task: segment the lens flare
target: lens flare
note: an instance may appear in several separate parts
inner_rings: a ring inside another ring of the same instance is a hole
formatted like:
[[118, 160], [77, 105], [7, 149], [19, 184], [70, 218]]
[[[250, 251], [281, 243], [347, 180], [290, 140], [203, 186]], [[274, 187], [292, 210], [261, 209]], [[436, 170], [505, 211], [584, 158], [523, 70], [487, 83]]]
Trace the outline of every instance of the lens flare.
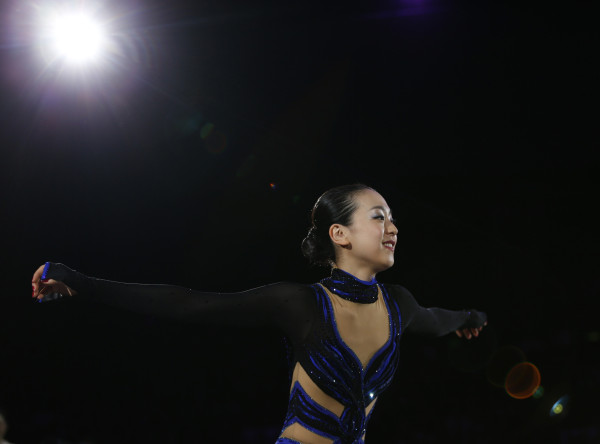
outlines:
[[551, 408], [549, 413], [551, 417], [555, 417], [564, 413], [567, 406], [567, 404], [569, 400], [569, 396], [565, 395], [553, 404]]
[[529, 362], [522, 362], [511, 369], [506, 378], [505, 385], [506, 392], [512, 397], [518, 399], [525, 399], [530, 397], [537, 391], [541, 381], [541, 376], [537, 367], [533, 364]]

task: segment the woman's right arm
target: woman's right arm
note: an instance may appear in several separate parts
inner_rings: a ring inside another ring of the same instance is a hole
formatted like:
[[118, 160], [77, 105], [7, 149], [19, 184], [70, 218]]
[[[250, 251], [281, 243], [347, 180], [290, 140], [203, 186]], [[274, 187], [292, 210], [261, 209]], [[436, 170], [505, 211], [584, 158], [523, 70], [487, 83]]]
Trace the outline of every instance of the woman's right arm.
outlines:
[[[170, 285], [126, 283], [111, 281], [90, 277], [71, 269], [64, 264], [48, 262], [36, 271], [32, 281], [34, 297], [41, 301], [46, 296], [59, 293], [66, 295], [78, 295], [117, 307], [141, 313], [184, 321], [214, 322], [245, 325], [277, 324], [284, 330], [295, 329], [304, 330], [311, 316], [307, 316], [313, 305], [310, 286], [292, 283], [276, 283], [241, 292], [227, 293], [202, 292], [179, 286]], [[302, 312], [306, 316], [299, 316]]]

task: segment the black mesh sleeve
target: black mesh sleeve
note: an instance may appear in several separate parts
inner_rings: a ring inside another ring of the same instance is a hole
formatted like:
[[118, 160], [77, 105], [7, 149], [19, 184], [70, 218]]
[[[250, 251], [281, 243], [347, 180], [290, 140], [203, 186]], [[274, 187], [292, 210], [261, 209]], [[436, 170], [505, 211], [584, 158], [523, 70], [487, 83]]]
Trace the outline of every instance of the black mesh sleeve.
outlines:
[[486, 313], [475, 310], [449, 310], [435, 307], [429, 308], [425, 308], [419, 305], [412, 294], [405, 288], [400, 285], [386, 286], [399, 305], [401, 314], [403, 330], [419, 334], [435, 336], [442, 336], [459, 329], [466, 328], [475, 328], [483, 326], [487, 319]]
[[202, 292], [179, 286], [158, 284], [123, 283], [90, 277], [59, 263], [49, 263], [44, 277], [63, 282], [74, 290], [82, 297], [139, 313], [189, 322], [214, 323], [222, 323], [245, 326], [260, 325], [276, 325], [294, 342], [299, 341], [307, 334], [315, 318], [316, 302], [313, 290], [307, 285], [283, 282], [263, 286], [246, 291], [230, 293]]

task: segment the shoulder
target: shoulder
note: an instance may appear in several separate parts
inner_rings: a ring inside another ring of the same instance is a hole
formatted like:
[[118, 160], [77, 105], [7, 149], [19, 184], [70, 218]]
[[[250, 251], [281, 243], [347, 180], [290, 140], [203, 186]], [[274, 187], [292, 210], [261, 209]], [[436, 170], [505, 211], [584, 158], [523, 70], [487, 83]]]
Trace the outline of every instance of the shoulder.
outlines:
[[275, 322], [291, 340], [294, 344], [299, 343], [306, 337], [315, 321], [319, 316], [318, 304], [315, 290], [312, 285], [289, 282], [278, 282], [269, 285], [269, 311]]
[[410, 302], [415, 300], [415, 299], [411, 292], [405, 287], [399, 284], [381, 284], [385, 289], [388, 293], [388, 294], [399, 302]]
[[401, 285], [397, 284], [382, 284], [382, 285], [388, 293], [391, 299], [395, 301], [398, 305], [401, 312], [412, 312], [420, 307], [412, 293], [405, 287]]
[[249, 291], [261, 293], [266, 297], [277, 303], [277, 305], [283, 305], [292, 306], [297, 308], [304, 307], [308, 308], [314, 304], [316, 300], [315, 295], [315, 291], [312, 285], [283, 281], [280, 282], [269, 284]]

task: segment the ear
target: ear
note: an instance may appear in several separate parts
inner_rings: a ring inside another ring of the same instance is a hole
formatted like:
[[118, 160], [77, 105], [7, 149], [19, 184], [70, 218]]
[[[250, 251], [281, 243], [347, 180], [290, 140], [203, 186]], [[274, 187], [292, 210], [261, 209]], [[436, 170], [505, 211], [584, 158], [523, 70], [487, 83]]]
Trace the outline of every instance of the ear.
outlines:
[[342, 247], [346, 247], [350, 244], [350, 240], [348, 238], [348, 230], [345, 226], [338, 224], [334, 224], [330, 226], [329, 235], [332, 240], [334, 244], [338, 245]]

